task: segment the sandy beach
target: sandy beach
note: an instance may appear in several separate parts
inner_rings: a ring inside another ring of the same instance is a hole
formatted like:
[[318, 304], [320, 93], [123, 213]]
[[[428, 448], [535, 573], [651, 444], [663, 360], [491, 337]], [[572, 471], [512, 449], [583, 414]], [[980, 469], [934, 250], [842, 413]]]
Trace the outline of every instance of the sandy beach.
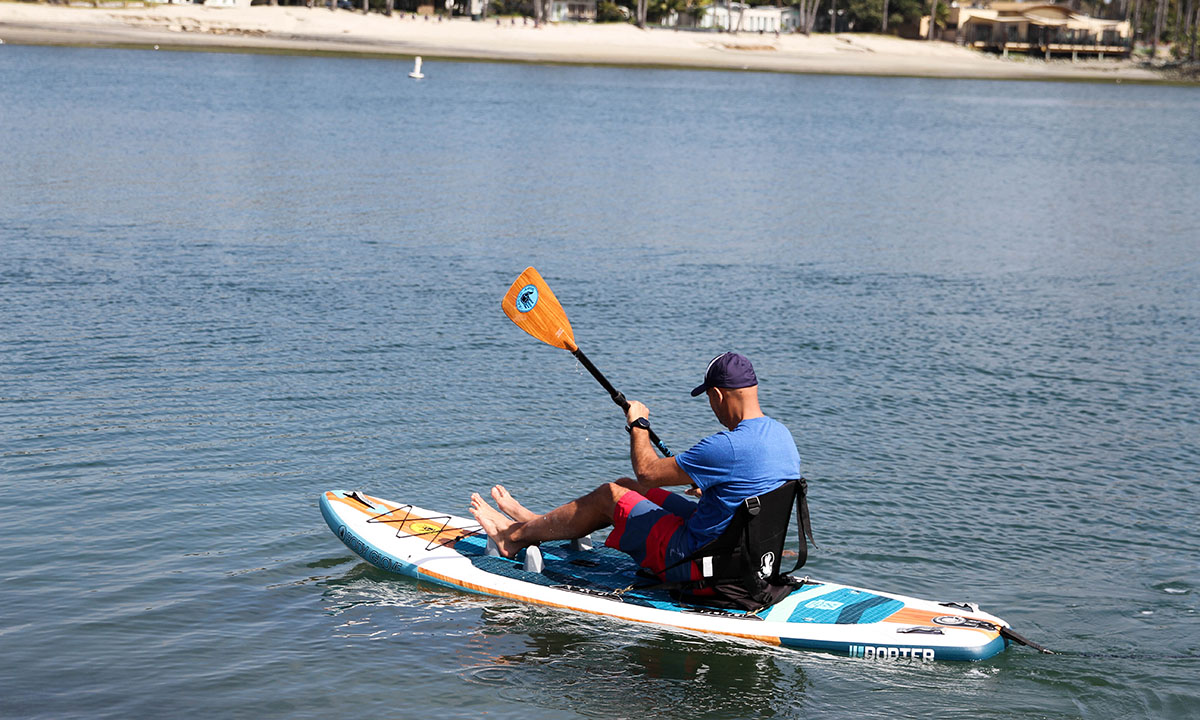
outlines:
[[795, 35], [724, 34], [657, 29], [641, 30], [627, 24], [515, 25], [507, 18], [473, 21], [463, 18], [450, 21], [316, 8], [259, 6], [222, 8], [193, 5], [103, 8], [0, 2], [0, 39], [7, 43], [179, 49], [227, 49], [257, 52], [331, 53], [381, 56], [469, 59], [543, 63], [727, 69], [779, 72], [992, 79], [1065, 80], [1145, 82], [1166, 81], [1172, 79], [1129, 61], [1046, 61], [985, 55], [950, 43], [914, 41], [869, 34]]

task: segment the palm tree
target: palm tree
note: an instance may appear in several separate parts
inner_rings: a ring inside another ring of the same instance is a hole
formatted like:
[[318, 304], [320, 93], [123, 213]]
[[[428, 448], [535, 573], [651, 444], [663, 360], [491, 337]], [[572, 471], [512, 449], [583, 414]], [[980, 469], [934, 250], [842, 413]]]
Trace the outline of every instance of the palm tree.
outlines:
[[814, 26], [820, 2], [820, 0], [798, 0], [798, 8], [800, 15], [800, 24], [799, 29], [806, 35], [810, 35]]
[[1159, 40], [1162, 33], [1165, 21], [1167, 0], [1158, 0], [1158, 5], [1156, 9], [1153, 27], [1153, 31], [1151, 57], [1152, 61], [1157, 59], [1157, 55]]
[[1191, 0], [1189, 0], [1189, 5], [1192, 6], [1191, 35], [1189, 54], [1189, 61], [1196, 62], [1197, 38], [1200, 33], [1200, 6]]

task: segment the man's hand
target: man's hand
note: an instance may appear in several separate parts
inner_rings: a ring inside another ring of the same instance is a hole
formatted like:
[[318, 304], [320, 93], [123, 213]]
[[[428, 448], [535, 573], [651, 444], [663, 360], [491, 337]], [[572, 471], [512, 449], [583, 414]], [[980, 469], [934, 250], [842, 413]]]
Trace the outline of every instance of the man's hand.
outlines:
[[[691, 479], [679, 466], [672, 457], [658, 457], [649, 440], [649, 433], [635, 431], [630, 434], [630, 447], [632, 466], [637, 479], [641, 484], [653, 487], [659, 487], [667, 485], [686, 485], [692, 483]], [[644, 418], [648, 420], [649, 410], [642, 402], [630, 401], [626, 414], [627, 422], [631, 424], [638, 419]]]
[[626, 412], [626, 417], [627, 423], [631, 423], [640, 418], [648, 418], [649, 412], [647, 407], [643, 403], [636, 401], [629, 401], [629, 406]]

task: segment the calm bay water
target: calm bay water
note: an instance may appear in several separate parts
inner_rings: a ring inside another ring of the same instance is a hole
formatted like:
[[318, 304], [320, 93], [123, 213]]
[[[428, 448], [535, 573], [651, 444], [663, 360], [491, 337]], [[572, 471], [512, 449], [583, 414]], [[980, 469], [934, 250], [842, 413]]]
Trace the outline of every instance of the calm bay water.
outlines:
[[[1194, 88], [945, 81], [428, 63], [426, 82], [409, 82], [399, 61], [1, 47], [0, 75], [0, 468], [8, 498], [0, 514], [0, 716], [9, 717], [578, 717], [876, 717], [1051, 718], [1200, 717], [1199, 493], [1200, 449], [1200, 91]], [[500, 295], [527, 264], [539, 267], [569, 312], [580, 345], [623, 391], [649, 404], [658, 433], [679, 449], [716, 429], [704, 403], [686, 396], [712, 354], [736, 348], [756, 360], [766, 408], [794, 430], [809, 480], [818, 543], [807, 570], [819, 577], [939, 599], [975, 601], [1065, 655], [1050, 658], [1017, 648], [983, 664], [883, 664], [792, 652], [483, 600], [387, 575], [360, 562], [325, 528], [315, 501], [322, 490], [348, 487], [462, 513], [470, 492], [501, 482], [535, 508], [549, 507], [629, 470], [621, 415], [573, 358], [523, 335], [499, 312]]]

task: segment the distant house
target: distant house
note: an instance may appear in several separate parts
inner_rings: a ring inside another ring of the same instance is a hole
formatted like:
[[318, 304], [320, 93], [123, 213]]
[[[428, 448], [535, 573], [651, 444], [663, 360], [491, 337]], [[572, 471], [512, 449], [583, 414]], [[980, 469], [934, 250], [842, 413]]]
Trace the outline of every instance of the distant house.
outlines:
[[729, 31], [753, 32], [788, 33], [793, 32], [800, 24], [799, 11], [794, 7], [749, 6], [740, 2], [728, 2], [724, 0], [717, 0], [711, 5], [701, 9], [701, 13], [695, 23], [696, 27]]
[[[953, 41], [981, 50], [997, 52], [1007, 56], [1009, 52], [1032, 53], [1048, 57], [1069, 55], [1074, 59], [1080, 55], [1123, 56], [1130, 52], [1130, 23], [1123, 20], [1094, 18], [1074, 11], [1064, 5], [1029, 2], [992, 2], [978, 7], [951, 7], [946, 28], [938, 30], [938, 38]], [[922, 35], [927, 36], [928, 16], [922, 19]]]
[[594, 22], [597, 15], [597, 0], [552, 0], [549, 16], [550, 22]]

